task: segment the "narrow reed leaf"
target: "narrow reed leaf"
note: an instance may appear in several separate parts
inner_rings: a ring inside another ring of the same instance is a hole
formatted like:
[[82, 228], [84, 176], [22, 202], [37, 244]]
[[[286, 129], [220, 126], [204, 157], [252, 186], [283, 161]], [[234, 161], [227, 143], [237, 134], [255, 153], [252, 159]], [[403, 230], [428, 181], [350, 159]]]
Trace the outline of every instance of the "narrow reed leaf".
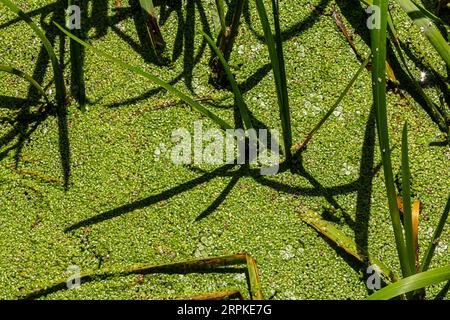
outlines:
[[372, 71], [373, 99], [376, 112], [376, 118], [379, 143], [382, 159], [386, 190], [387, 194], [390, 214], [398, 253], [403, 276], [408, 276], [411, 272], [407, 255], [401, 222], [399, 212], [397, 205], [394, 177], [392, 169], [387, 116], [386, 103], [386, 41], [388, 10], [388, 0], [374, 0], [372, 3], [380, 8], [380, 28], [372, 28], [371, 33], [371, 45], [373, 57]]
[[314, 213], [309, 211], [305, 214], [301, 214], [301, 219], [306, 223], [312, 227], [318, 232], [333, 242], [352, 256], [362, 263], [368, 265], [373, 265], [377, 266], [381, 273], [386, 279], [387, 281], [394, 282], [398, 280], [397, 276], [385, 265], [380, 261], [364, 252], [355, 242], [355, 241], [336, 228], [333, 224], [320, 218]]
[[17, 15], [27, 23], [32, 29], [42, 42], [50, 58], [53, 70], [55, 82], [56, 90], [56, 97], [59, 105], [64, 105], [66, 101], [66, 89], [65, 87], [63, 73], [58, 60], [51, 43], [45, 35], [43, 31], [35, 24], [31, 18], [18, 7], [13, 3], [9, 0], [0, 0], [8, 9]]
[[371, 57], [369, 56], [361, 65], [360, 67], [346, 87], [341, 93], [336, 101], [327, 112], [315, 127], [311, 130], [303, 141], [295, 144], [292, 147], [292, 153], [296, 153], [304, 149], [312, 138], [313, 136], [321, 127], [331, 115], [334, 111], [339, 105], [343, 99], [347, 94], [359, 76], [366, 67], [370, 61]]
[[251, 295], [251, 299], [254, 300], [263, 300], [263, 296], [262, 294], [260, 280], [256, 262], [254, 258], [250, 255], [246, 253], [246, 260], [248, 272], [249, 282]]
[[219, 17], [221, 28], [221, 32], [224, 33], [226, 32], [226, 25], [225, 16], [224, 1], [222, 0], [215, 0], [217, 9], [217, 12]]
[[429, 245], [427, 250], [424, 256], [420, 267], [420, 271], [423, 272], [428, 270], [429, 266], [434, 255], [435, 250], [441, 236], [443, 230], [448, 218], [450, 210], [450, 196], [449, 194], [447, 201], [444, 211], [441, 216], [435, 231]]
[[39, 93], [39, 94], [43, 96], [47, 104], [47, 105], [51, 105], [49, 99], [44, 90], [39, 83], [36, 82], [32, 77], [18, 69], [5, 65], [0, 65], [0, 72], [4, 72], [15, 75], [22, 78], [27, 81], [33, 86], [34, 86]]
[[201, 33], [213, 50], [216, 55], [219, 59], [226, 73], [229, 82], [232, 88], [239, 110], [241, 116], [245, 126], [245, 129], [248, 130], [253, 128], [251, 120], [249, 114], [247, 106], [245, 103], [240, 90], [236, 81], [229, 67], [229, 66], [220, 50], [217, 47], [212, 39], [205, 33], [201, 31]]
[[419, 247], [418, 235], [419, 229], [418, 230], [419, 222], [419, 218], [422, 207], [422, 204], [420, 200], [416, 199], [415, 198], [412, 208], [412, 224], [413, 240], [415, 259], [415, 267], [416, 273], [420, 271]]
[[369, 296], [367, 300], [386, 300], [394, 298], [398, 296], [412, 291], [430, 286], [450, 279], [450, 266], [447, 266], [415, 274], [411, 276], [402, 279], [385, 287]]
[[419, 28], [421, 32], [425, 35], [431, 44], [436, 50], [447, 65], [450, 68], [450, 47], [449, 45], [431, 19], [424, 14], [422, 10], [415, 5], [413, 1], [409, 0], [395, 0], [403, 9], [409, 16]]
[[73, 39], [85, 47], [91, 50], [97, 54], [134, 73], [144, 77], [148, 79], [175, 95], [182, 100], [187, 104], [202, 114], [210, 119], [217, 124], [223, 129], [233, 129], [233, 127], [210, 111], [204, 107], [198, 102], [188, 96], [161, 79], [144, 71], [140, 68], [128, 64], [100, 50], [78, 38], [66, 30], [58, 24], [54, 22], [57, 27], [64, 33], [72, 39]]
[[256, 0], [256, 5], [266, 40], [268, 48], [274, 76], [278, 100], [279, 110], [283, 134], [284, 146], [287, 162], [290, 163], [292, 157], [291, 153], [292, 139], [292, 134], [289, 105], [287, 91], [287, 87], [281, 35], [279, 23], [278, 10], [278, 2], [275, 0], [272, 1], [275, 29], [275, 39], [272, 32], [265, 7], [262, 0]]
[[389, 15], [388, 22], [389, 32], [391, 36], [391, 40], [400, 59], [401, 65], [407, 76], [410, 80], [416, 90], [424, 100], [428, 109], [427, 111], [430, 113], [433, 119], [438, 125], [440, 130], [448, 134], [450, 133], [450, 129], [445, 119], [445, 118], [435, 104], [428, 96], [423, 89], [416, 80], [408, 66], [407, 62], [402, 49], [400, 45], [400, 41], [395, 27], [390, 16]]
[[415, 273], [416, 268], [415, 265], [415, 249], [413, 233], [412, 209], [411, 200], [410, 177], [410, 173], [408, 153], [408, 143], [407, 136], [408, 126], [406, 121], [403, 127], [402, 142], [402, 195], [403, 213], [404, 221], [405, 237], [405, 241], [409, 264], [409, 267], [411, 271], [411, 274]]

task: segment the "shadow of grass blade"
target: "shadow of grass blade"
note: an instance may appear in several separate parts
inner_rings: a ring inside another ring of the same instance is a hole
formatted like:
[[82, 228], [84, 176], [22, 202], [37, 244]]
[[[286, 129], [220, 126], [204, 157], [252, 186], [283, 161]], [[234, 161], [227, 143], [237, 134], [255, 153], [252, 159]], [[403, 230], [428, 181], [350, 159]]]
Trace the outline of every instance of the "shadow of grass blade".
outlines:
[[240, 90], [236, 81], [223, 55], [213, 41], [208, 35], [203, 32], [201, 33], [213, 50], [214, 52], [221, 62], [233, 91], [237, 105], [238, 105], [239, 111], [245, 126], [245, 129], [248, 130], [252, 129], [253, 127], [248, 111], [247, 105], [245, 103]]
[[141, 76], [148, 79], [175, 95], [182, 100], [187, 104], [202, 114], [210, 119], [217, 124], [223, 129], [233, 129], [233, 127], [210, 111], [201, 105], [201, 104], [175, 88], [164, 81], [155, 76], [150, 74], [135, 66], [130, 65], [100, 50], [78, 38], [72, 34], [55, 22], [54, 22], [57, 27], [64, 33], [72, 39], [73, 39], [85, 47], [91, 50], [97, 54], [113, 62], [121, 67]]
[[[84, 113], [86, 110], [86, 94], [84, 77], [83, 62], [83, 52], [82, 47], [79, 43], [72, 39], [70, 39], [70, 56], [72, 72], [73, 92], [78, 103], [79, 103], [80, 108]], [[73, 34], [81, 39], [83, 38], [82, 31], [76, 28], [72, 30]], [[80, 0], [68, 0], [68, 6], [76, 5], [80, 5]]]
[[402, 279], [385, 287], [378, 291], [368, 297], [368, 300], [386, 300], [394, 298], [400, 295], [433, 285], [450, 279], [450, 266], [446, 266], [444, 267], [438, 268], [413, 275]]
[[266, 10], [262, 0], [256, 0], [256, 5], [258, 13], [263, 29], [268, 49], [274, 75], [281, 122], [283, 134], [284, 146], [287, 162], [290, 163], [292, 156], [291, 152], [292, 142], [292, 134], [291, 127], [290, 112], [287, 91], [287, 87], [285, 69], [279, 21], [278, 10], [278, 2], [272, 1], [275, 29], [275, 40], [271, 29]]
[[341, 102], [355, 82], [359, 76], [366, 67], [372, 58], [369, 56], [361, 65], [360, 67], [346, 87], [342, 92], [336, 101], [319, 122], [308, 134], [305, 139], [301, 142], [294, 144], [291, 149], [294, 154], [294, 157], [296, 157], [298, 152], [302, 151], [306, 146], [312, 138], [313, 136], [321, 127], [331, 115]]
[[411, 201], [410, 174], [408, 151], [408, 142], [407, 138], [408, 126], [406, 121], [403, 127], [402, 138], [402, 195], [403, 213], [404, 219], [405, 241], [406, 248], [411, 274], [414, 274], [416, 269], [415, 264], [415, 248], [413, 226], [412, 208]]
[[381, 273], [387, 281], [394, 282], [398, 280], [397, 276], [385, 265], [380, 261], [364, 252], [354, 241], [341, 231], [336, 228], [332, 223], [319, 218], [316, 214], [309, 210], [306, 214], [301, 214], [301, 219], [321, 234], [341, 248], [360, 262], [366, 265], [373, 265], [377, 266]]
[[4, 72], [15, 75], [24, 79], [37, 89], [37, 90], [44, 98], [48, 106], [50, 103], [49, 99], [44, 90], [39, 83], [36, 82], [32, 77], [18, 69], [5, 65], [0, 65], [0, 72]]
[[57, 101], [60, 106], [64, 105], [66, 101], [66, 89], [65, 87], [63, 73], [58, 60], [51, 43], [45, 35], [43, 31], [34, 23], [32, 19], [13, 3], [9, 0], [0, 0], [8, 9], [17, 15], [27, 23], [32, 29], [42, 42], [50, 58], [53, 70], [55, 82], [56, 90], [56, 95]]
[[450, 66], [450, 46], [439, 31], [431, 20], [410, 0], [395, 0], [414, 22], [425, 35], [431, 44], [436, 50], [449, 68]]
[[450, 210], [450, 196], [449, 194], [447, 201], [444, 211], [441, 216], [433, 236], [431, 240], [420, 267], [420, 272], [427, 271], [428, 269], [434, 254], [435, 250], [440, 238], [445, 225], [448, 219], [449, 214]]
[[374, 0], [372, 3], [380, 8], [380, 28], [372, 28], [371, 33], [371, 47], [373, 56], [372, 73], [373, 95], [373, 100], [376, 112], [377, 129], [380, 149], [382, 157], [382, 161], [389, 208], [396, 244], [403, 276], [405, 277], [411, 274], [403, 234], [403, 230], [400, 219], [399, 211], [397, 206], [396, 193], [392, 168], [389, 140], [388, 123], [386, 105], [386, 41], [388, 10], [388, 0]]

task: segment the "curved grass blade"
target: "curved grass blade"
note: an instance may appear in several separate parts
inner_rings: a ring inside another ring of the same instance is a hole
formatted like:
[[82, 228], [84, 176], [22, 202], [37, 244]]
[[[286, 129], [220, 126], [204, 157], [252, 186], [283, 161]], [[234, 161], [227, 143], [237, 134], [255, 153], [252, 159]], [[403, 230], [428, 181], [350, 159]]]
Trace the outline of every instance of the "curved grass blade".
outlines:
[[40, 85], [40, 84], [35, 81], [32, 77], [17, 69], [6, 65], [1, 65], [0, 63], [0, 71], [15, 75], [24, 79], [37, 89], [37, 90], [44, 98], [47, 104], [50, 105], [50, 103], [49, 99], [44, 90]]
[[368, 300], [387, 300], [409, 292], [442, 282], [450, 280], [450, 266], [446, 266], [444, 267], [438, 268], [413, 275], [402, 279], [385, 287], [378, 291], [368, 297]]
[[53, 70], [55, 82], [56, 90], [56, 97], [59, 105], [64, 105], [66, 101], [66, 91], [63, 74], [58, 60], [53, 48], [50, 42], [41, 29], [34, 23], [32, 19], [13, 3], [9, 0], [0, 0], [8, 9], [17, 15], [27, 23], [32, 29], [42, 42], [50, 58]]
[[415, 247], [413, 227], [412, 207], [411, 202], [410, 177], [410, 173], [408, 153], [408, 145], [407, 134], [408, 126], [406, 121], [403, 128], [402, 141], [402, 193], [403, 215], [404, 219], [405, 239], [406, 248], [411, 274], [414, 274], [416, 269], [415, 264]]
[[281, 36], [278, 12], [278, 3], [276, 0], [272, 0], [275, 30], [275, 36], [273, 35], [264, 4], [262, 0], [256, 0], [256, 5], [266, 40], [275, 80], [276, 89], [278, 100], [279, 110], [283, 134], [284, 146], [287, 163], [291, 163], [292, 153], [291, 155], [292, 139], [292, 135], [289, 104], [287, 90], [287, 86]]
[[[108, 268], [104, 268], [93, 272], [85, 272], [80, 275], [80, 281], [87, 282], [114, 276], [126, 276], [134, 274], [176, 273], [182, 273], [201, 272], [209, 270], [216, 270], [220, 273], [220, 268], [229, 266], [233, 266], [248, 263], [249, 255], [246, 253], [238, 253], [238, 254], [226, 256], [201, 259], [159, 265], [141, 264], [134, 265], [124, 270], [120, 270]], [[25, 295], [21, 295], [23, 299], [33, 299], [57, 291], [67, 289], [67, 279], [61, 279], [61, 280]]]
[[244, 123], [246, 131], [252, 129], [253, 127], [248, 111], [248, 109], [245, 103], [240, 90], [236, 81], [229, 67], [229, 66], [220, 50], [217, 47], [213, 41], [208, 35], [201, 31], [201, 33], [213, 50], [219, 59], [226, 73], [229, 82], [231, 86], [236, 99], [236, 102], [238, 106], [240, 114]]
[[332, 106], [315, 127], [311, 130], [303, 141], [293, 145], [292, 148], [292, 152], [295, 154], [294, 157], [298, 154], [296, 153], [303, 150], [312, 138], [313, 136], [321, 127], [331, 115], [341, 102], [355, 82], [359, 76], [366, 67], [370, 61], [371, 57], [369, 56], [362, 64], [351, 80], [347, 85], [343, 92], [340, 95], [336, 101]]
[[390, 144], [389, 140], [388, 123], [386, 105], [386, 43], [388, 10], [388, 0], [374, 0], [372, 3], [380, 8], [380, 29], [374, 28], [371, 31], [371, 46], [373, 57], [372, 73], [373, 93], [373, 99], [376, 112], [376, 118], [379, 143], [382, 159], [386, 190], [387, 194], [390, 214], [398, 253], [403, 276], [406, 277], [411, 273], [403, 235], [403, 229], [401, 224], [399, 212], [397, 204], [394, 177], [392, 169]]
[[441, 236], [444, 227], [447, 221], [449, 215], [450, 209], [450, 194], [449, 196], [444, 211], [441, 216], [436, 229], [433, 236], [431, 240], [428, 248], [425, 254], [421, 264], [420, 271], [423, 272], [428, 270], [430, 264], [434, 254], [437, 245]]
[[73, 39], [85, 47], [91, 50], [97, 54], [132, 72], [150, 80], [175, 95], [186, 103], [193, 108], [202, 114], [210, 119], [224, 129], [233, 129], [233, 127], [210, 111], [204, 107], [199, 103], [180, 91], [175, 88], [164, 81], [148, 73], [137, 67], [128, 64], [100, 50], [78, 38], [66, 30], [58, 24], [54, 22], [57, 27], [64, 33], [72, 39]]
[[341, 231], [336, 228], [333, 224], [325, 220], [321, 219], [311, 211], [301, 215], [302, 220], [324, 236], [335, 243], [336, 245], [344, 250], [363, 264], [374, 265], [378, 267], [385, 279], [391, 282], [394, 282], [398, 280], [397, 276], [385, 265], [377, 259], [367, 254], [363, 254], [362, 249], [350, 238]]

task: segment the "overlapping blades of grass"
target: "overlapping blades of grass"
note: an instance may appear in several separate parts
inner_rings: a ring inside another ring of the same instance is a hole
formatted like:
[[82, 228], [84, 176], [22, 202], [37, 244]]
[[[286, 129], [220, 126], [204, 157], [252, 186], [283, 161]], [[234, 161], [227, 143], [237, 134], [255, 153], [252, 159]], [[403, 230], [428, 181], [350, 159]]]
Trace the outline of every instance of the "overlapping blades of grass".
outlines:
[[449, 45], [433, 22], [420, 8], [415, 5], [413, 1], [409, 0], [395, 0], [409, 16], [419, 28], [421, 32], [423, 32], [431, 44], [436, 50], [445, 62], [449, 68], [450, 66], [450, 47]]
[[272, 0], [273, 15], [275, 31], [275, 36], [273, 35], [271, 27], [264, 4], [262, 0], [256, 0], [256, 6], [263, 29], [266, 40], [273, 71], [277, 95], [278, 99], [279, 111], [281, 121], [286, 159], [287, 163], [291, 163], [292, 153], [291, 154], [292, 140], [292, 134], [289, 103], [287, 85], [284, 59], [279, 20], [279, 13], [278, 0]]
[[406, 293], [412, 292], [419, 289], [448, 280], [450, 279], [450, 266], [446, 266], [444, 267], [438, 268], [424, 272], [418, 273], [400, 280], [400, 281], [391, 284], [374, 293], [367, 298], [370, 300], [388, 300]]
[[403, 276], [406, 277], [411, 274], [400, 217], [396, 197], [396, 193], [392, 168], [389, 138], [386, 104], [386, 41], [388, 12], [388, 0], [374, 0], [372, 3], [380, 8], [380, 28], [373, 28], [371, 31], [371, 43], [373, 58], [372, 71], [373, 99], [376, 112], [376, 118], [379, 143], [382, 159], [386, 190], [388, 199], [389, 208], [395, 239]]
[[85, 47], [91, 50], [97, 54], [113, 62], [121, 67], [141, 76], [145, 77], [178, 97], [190, 106], [202, 114], [210, 119], [224, 129], [233, 129], [233, 127], [216, 115], [207, 109], [198, 102], [193, 99], [167, 83], [155, 76], [146, 72], [140, 68], [128, 64], [100, 50], [78, 38], [66, 30], [55, 22], [55, 25], [64, 33], [72, 39], [73, 39]]
[[253, 129], [253, 127], [249, 114], [247, 106], [244, 101], [242, 94], [234, 77], [231, 72], [230, 68], [223, 55], [210, 37], [202, 31], [202, 34], [217, 56], [220, 61], [221, 62], [233, 91], [238, 108], [246, 129], [247, 130]]

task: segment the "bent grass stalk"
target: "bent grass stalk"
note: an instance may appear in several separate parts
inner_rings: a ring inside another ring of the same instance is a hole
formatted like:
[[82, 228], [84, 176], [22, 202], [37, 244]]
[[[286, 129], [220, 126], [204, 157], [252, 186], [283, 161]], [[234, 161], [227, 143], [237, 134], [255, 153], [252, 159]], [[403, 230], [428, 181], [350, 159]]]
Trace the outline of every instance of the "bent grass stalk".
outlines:
[[398, 280], [398, 278], [393, 271], [392, 271], [384, 264], [373, 256], [363, 252], [363, 251], [354, 241], [341, 231], [334, 226], [331, 222], [321, 219], [313, 212], [310, 210], [306, 213], [300, 215], [301, 219], [306, 223], [312, 227], [318, 232], [333, 242], [339, 247], [355, 258], [360, 262], [367, 265], [373, 265], [377, 266], [381, 273], [387, 281], [394, 282]]
[[341, 102], [353, 85], [359, 76], [366, 67], [370, 61], [371, 57], [369, 56], [361, 65], [360, 67], [346, 87], [342, 92], [336, 101], [327, 112], [319, 122], [307, 135], [303, 142], [300, 142], [293, 145], [291, 150], [294, 155], [294, 159], [297, 155], [297, 153], [302, 151], [307, 145], [314, 135], [322, 126], [331, 115]]
[[[109, 276], [127, 276], [132, 274], [136, 274], [173, 273], [185, 273], [209, 271], [216, 270], [220, 273], [220, 268], [230, 266], [241, 265], [243, 264], [247, 266], [247, 271], [249, 283], [250, 299], [263, 299], [256, 262], [253, 257], [246, 253], [239, 253], [234, 255], [201, 259], [175, 263], [159, 265], [143, 264], [138, 264], [130, 267], [124, 270], [117, 270], [106, 268], [93, 272], [88, 272], [80, 274], [80, 281], [85, 282], [93, 281], [97, 278], [103, 278]], [[43, 295], [60, 290], [67, 289], [67, 278], [61, 280], [25, 295], [21, 295], [25, 299], [34, 299]]]

